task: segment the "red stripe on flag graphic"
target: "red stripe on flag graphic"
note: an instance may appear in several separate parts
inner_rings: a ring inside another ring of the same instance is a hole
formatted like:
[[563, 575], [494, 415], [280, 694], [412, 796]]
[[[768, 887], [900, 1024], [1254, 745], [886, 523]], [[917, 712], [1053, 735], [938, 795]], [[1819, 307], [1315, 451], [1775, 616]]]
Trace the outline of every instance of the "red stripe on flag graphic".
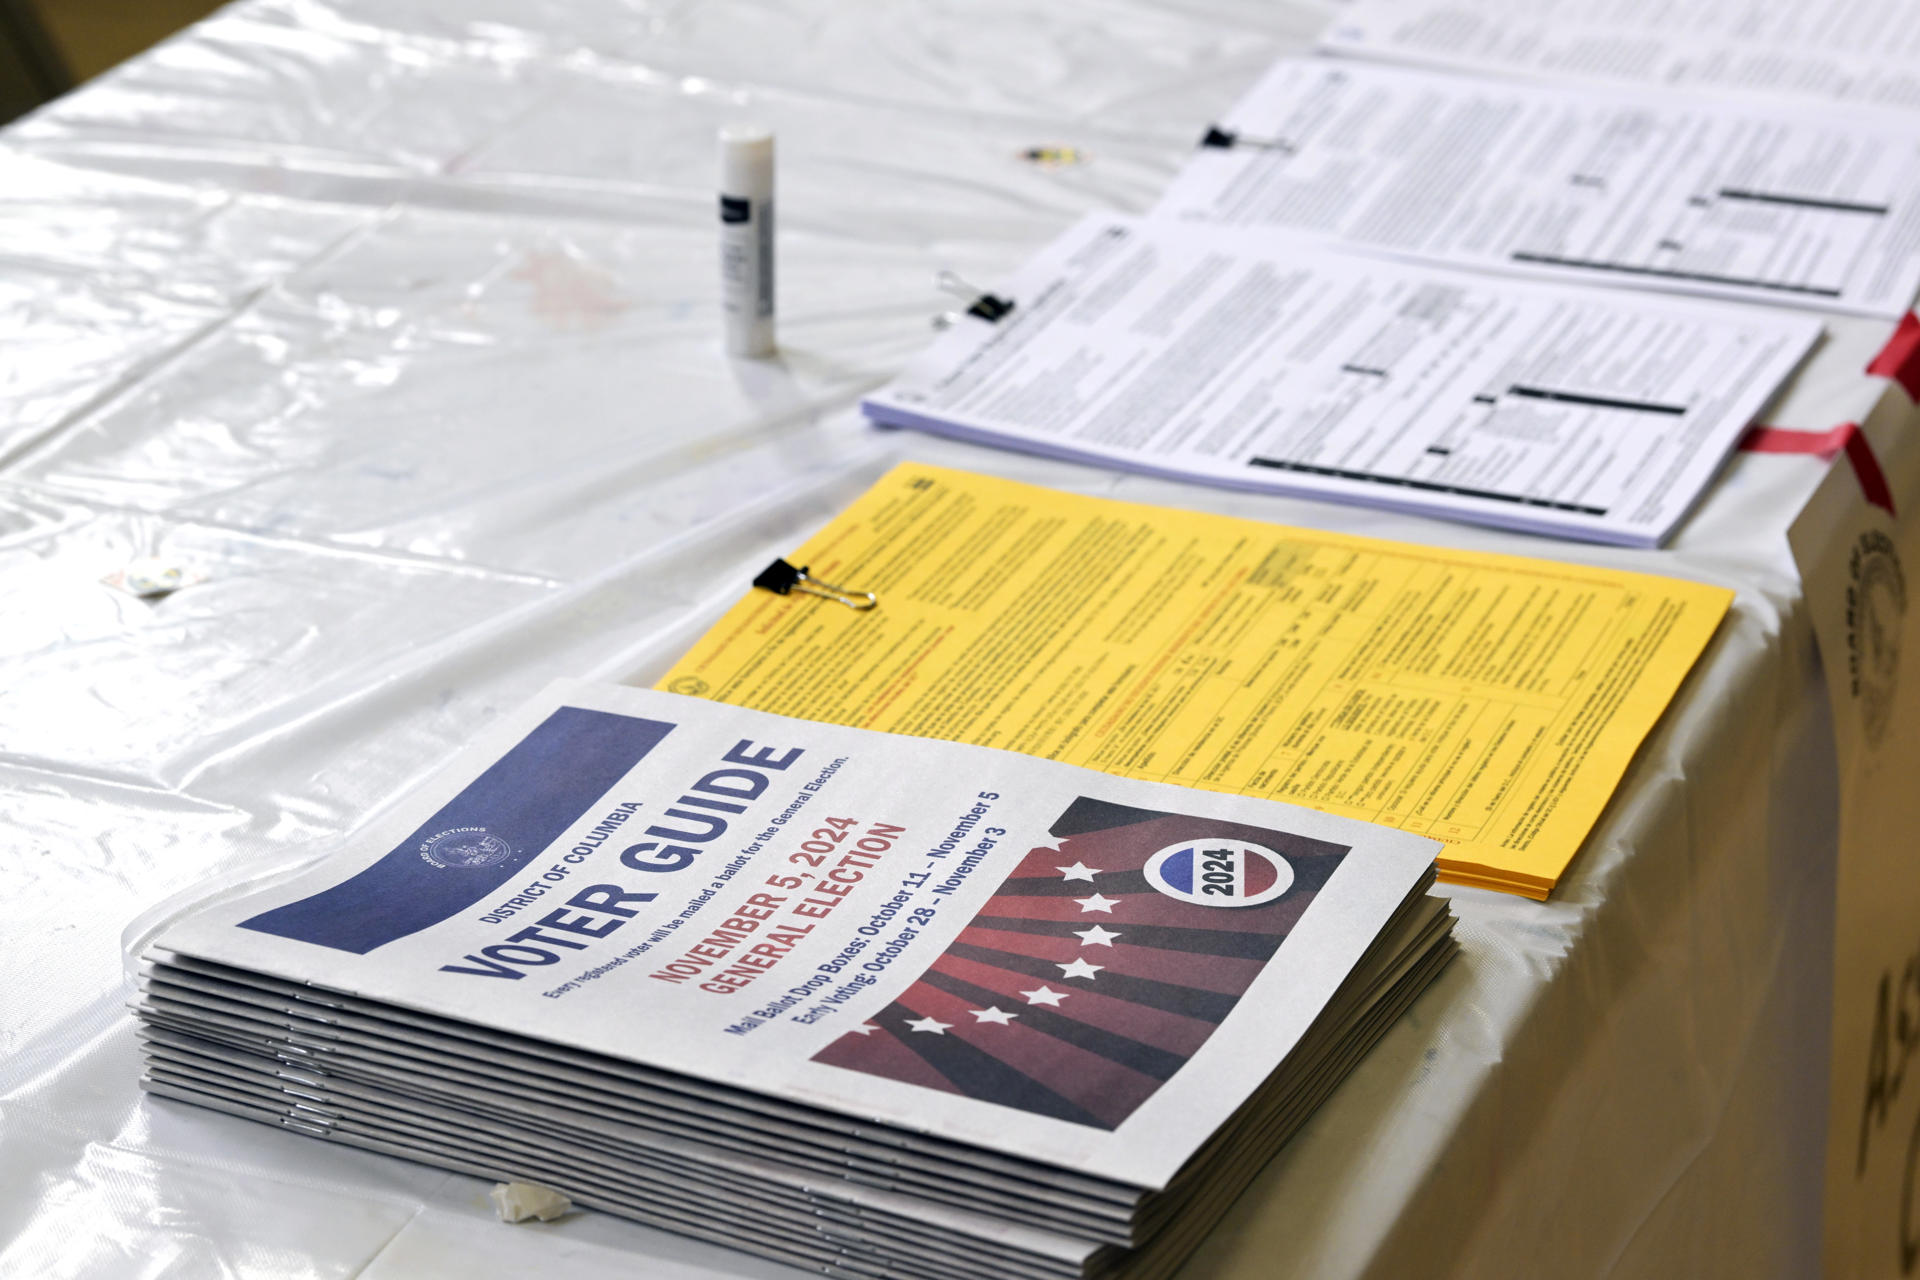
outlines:
[[932, 970], [994, 995], [993, 1003], [1017, 1013], [1033, 1008], [1046, 1008], [1063, 1016], [1188, 1058], [1214, 1030], [1214, 1023], [1184, 1014], [1109, 997], [1100, 992], [1098, 972], [1089, 980], [1070, 982], [1064, 977], [1049, 980], [1016, 974], [948, 954], [941, 957]]
[[1264, 959], [1212, 955], [1198, 965], [1194, 953], [1128, 945], [1089, 946], [1072, 934], [1051, 937], [1006, 932], [976, 926], [964, 929], [955, 942], [1031, 956], [1057, 964], [1082, 958], [1126, 975], [1210, 991], [1236, 995], [1244, 991], [1265, 967]]

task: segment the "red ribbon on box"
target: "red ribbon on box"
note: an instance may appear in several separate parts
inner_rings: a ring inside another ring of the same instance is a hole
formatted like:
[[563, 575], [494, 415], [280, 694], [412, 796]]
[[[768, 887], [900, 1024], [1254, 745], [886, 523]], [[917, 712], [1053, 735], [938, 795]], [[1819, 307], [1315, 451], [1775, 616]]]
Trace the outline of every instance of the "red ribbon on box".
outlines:
[[[1865, 434], [1855, 422], [1845, 422], [1825, 432], [1796, 430], [1756, 425], [1750, 428], [1738, 446], [1748, 452], [1809, 455], [1829, 459], [1842, 452], [1846, 454], [1855, 472], [1866, 500], [1881, 507], [1891, 516], [1895, 513], [1890, 487]], [[1920, 320], [1912, 326], [1916, 335], [1916, 344], [1920, 346]]]
[[1808, 431], [1757, 425], [1750, 427], [1737, 446], [1744, 451], [1762, 453], [1813, 455], [1829, 460], [1845, 448], [1849, 437], [1858, 430], [1856, 423], [1846, 422], [1827, 431]]
[[1901, 317], [1892, 336], [1865, 369], [1868, 374], [1890, 378], [1903, 387], [1910, 399], [1920, 401], [1920, 318], [1910, 311]]

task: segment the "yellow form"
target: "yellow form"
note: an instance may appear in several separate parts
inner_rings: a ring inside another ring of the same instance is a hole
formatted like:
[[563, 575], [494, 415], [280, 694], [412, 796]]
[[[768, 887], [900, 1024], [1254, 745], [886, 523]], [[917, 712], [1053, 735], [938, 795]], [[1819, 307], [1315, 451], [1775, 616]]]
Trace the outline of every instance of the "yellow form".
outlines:
[[1407, 829], [1446, 841], [1442, 878], [1545, 898], [1581, 844], [1637, 750], [1714, 632], [1733, 595], [1726, 589], [1661, 577], [1391, 542], [1076, 495], [911, 462], [895, 469], [789, 558], [822, 580], [879, 595], [879, 608], [860, 613], [811, 596], [751, 591], [661, 680], [660, 688], [809, 719], [1010, 749], [1137, 778], [1271, 798]]

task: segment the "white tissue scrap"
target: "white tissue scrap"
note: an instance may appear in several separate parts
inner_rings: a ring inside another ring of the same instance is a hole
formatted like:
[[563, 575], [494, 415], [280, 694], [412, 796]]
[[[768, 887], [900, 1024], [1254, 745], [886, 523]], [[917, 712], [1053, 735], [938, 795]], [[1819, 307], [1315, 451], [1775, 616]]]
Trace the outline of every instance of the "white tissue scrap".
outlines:
[[566, 1196], [549, 1188], [524, 1182], [497, 1183], [490, 1192], [490, 1198], [501, 1221], [514, 1224], [534, 1217], [544, 1221], [550, 1221], [566, 1213], [572, 1206], [571, 1200]]

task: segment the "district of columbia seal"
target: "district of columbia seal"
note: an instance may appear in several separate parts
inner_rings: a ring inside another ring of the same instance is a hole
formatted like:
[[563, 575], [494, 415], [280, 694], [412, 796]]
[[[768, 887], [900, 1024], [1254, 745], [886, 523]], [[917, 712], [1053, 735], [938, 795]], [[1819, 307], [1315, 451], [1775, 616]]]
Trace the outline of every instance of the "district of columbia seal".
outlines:
[[513, 852], [510, 844], [483, 828], [470, 826], [449, 829], [438, 833], [422, 842], [419, 848], [420, 857], [434, 866], [446, 869], [474, 869], [492, 866], [507, 858]]

